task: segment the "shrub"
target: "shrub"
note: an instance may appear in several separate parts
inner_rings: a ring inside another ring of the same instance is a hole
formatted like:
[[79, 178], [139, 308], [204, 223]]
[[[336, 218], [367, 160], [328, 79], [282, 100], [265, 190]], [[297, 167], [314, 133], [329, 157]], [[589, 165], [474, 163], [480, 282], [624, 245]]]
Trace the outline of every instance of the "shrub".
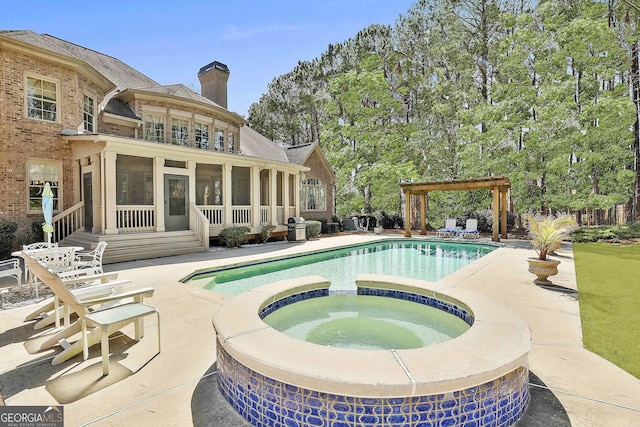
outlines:
[[15, 239], [15, 233], [18, 227], [17, 223], [8, 221], [0, 221], [0, 260], [8, 259], [10, 255], [13, 250]]
[[312, 219], [307, 219], [306, 222], [313, 221], [320, 222], [321, 224], [321, 229], [320, 233], [328, 233], [328, 224], [327, 226], [328, 220], [324, 218], [310, 218]]
[[306, 238], [309, 239], [317, 238], [320, 235], [322, 223], [318, 221], [312, 220], [305, 222], [306, 230]]
[[45, 241], [45, 237], [43, 229], [43, 222], [41, 221], [33, 221], [31, 224], [31, 239], [32, 240], [27, 243], [41, 242]]
[[388, 215], [384, 212], [382, 212], [382, 217], [380, 222], [382, 227], [385, 229], [404, 228], [404, 221], [402, 217], [398, 215]]
[[232, 227], [226, 228], [221, 230], [219, 237], [224, 244], [229, 248], [240, 247], [249, 240], [249, 235], [247, 234], [251, 231], [249, 227], [243, 226], [236, 227]]
[[260, 235], [259, 233], [259, 238], [261, 242], [261, 243], [265, 243], [271, 238], [272, 234], [276, 227], [277, 226], [271, 225], [265, 225], [266, 226], [263, 226]]
[[616, 241], [636, 238], [640, 237], [640, 224], [630, 224], [626, 225], [609, 226], [607, 225], [601, 226], [584, 226], [574, 232], [572, 236], [575, 242], [581, 242], [612, 241]]

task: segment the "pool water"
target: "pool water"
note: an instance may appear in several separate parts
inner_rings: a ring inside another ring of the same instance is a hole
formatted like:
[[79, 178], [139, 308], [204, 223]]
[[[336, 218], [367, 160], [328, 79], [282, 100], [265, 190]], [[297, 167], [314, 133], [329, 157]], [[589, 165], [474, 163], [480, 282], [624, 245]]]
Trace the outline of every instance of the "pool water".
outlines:
[[189, 278], [187, 283], [220, 293], [231, 295], [236, 295], [258, 286], [281, 280], [311, 275], [319, 275], [331, 281], [331, 290], [355, 290], [355, 278], [357, 274], [370, 274], [393, 275], [430, 281], [436, 281], [480, 258], [495, 249], [495, 246], [478, 244], [460, 244], [443, 242], [419, 241], [406, 239], [380, 242], [269, 261], [199, 273]]
[[308, 299], [282, 307], [266, 316], [263, 320], [272, 327], [292, 338], [327, 346], [355, 349], [375, 350], [380, 349], [401, 349], [418, 348], [442, 342], [460, 335], [471, 326], [458, 317], [433, 307], [404, 300], [375, 296], [348, 294], [337, 294], [328, 296]]

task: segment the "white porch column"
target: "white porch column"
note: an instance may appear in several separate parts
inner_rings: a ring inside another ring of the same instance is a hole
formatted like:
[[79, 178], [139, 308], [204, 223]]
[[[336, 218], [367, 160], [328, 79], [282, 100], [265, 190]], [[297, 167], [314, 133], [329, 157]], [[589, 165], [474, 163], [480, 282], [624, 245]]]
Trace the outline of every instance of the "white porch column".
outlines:
[[289, 197], [289, 179], [290, 173], [286, 171], [283, 174], [283, 183], [282, 187], [283, 195], [282, 193], [283, 209], [284, 209], [283, 216], [283, 224], [287, 224], [287, 220], [289, 216], [290, 203], [289, 202], [290, 198]]
[[271, 225], [277, 226], [278, 222], [277, 213], [277, 170], [272, 168], [269, 171], [269, 197], [270, 213]]
[[196, 198], [196, 161], [191, 160], [187, 161], [187, 165], [189, 181], [189, 193], [188, 195], [190, 204], [193, 201], [195, 204]]
[[233, 225], [232, 222], [232, 165], [225, 163], [222, 166], [222, 175], [223, 195], [222, 195], [224, 211], [224, 227], [229, 227]]
[[295, 216], [298, 217], [300, 216], [300, 184], [301, 176], [299, 172], [298, 174], [296, 174], [293, 181], [294, 189], [294, 200], [295, 212]]
[[261, 220], [260, 197], [260, 168], [257, 166], [251, 166], [250, 171], [250, 188], [251, 196], [250, 200], [252, 212], [252, 223], [251, 227], [260, 230], [261, 228]]
[[83, 162], [86, 166], [86, 158], [79, 160], [74, 160], [72, 163], [73, 189], [72, 205], [74, 205], [82, 200], [81, 190], [83, 177], [82, 170]]
[[104, 168], [104, 183], [103, 192], [104, 198], [102, 214], [103, 214], [104, 234], [118, 234], [116, 208], [116, 163], [117, 155], [115, 152], [105, 151], [103, 156]]
[[154, 197], [156, 212], [156, 225], [155, 232], [165, 232], [165, 206], [164, 183], [164, 165], [165, 159], [161, 157], [154, 157], [153, 169], [154, 179]]
[[[103, 208], [100, 196], [102, 186], [100, 170], [100, 156], [97, 154], [90, 156], [90, 164], [82, 167], [81, 180], [83, 180], [84, 174], [86, 172], [91, 172], [92, 176], [92, 195], [91, 193], [93, 208], [93, 226], [91, 232], [94, 233], [101, 233], [103, 229]], [[86, 203], [85, 208], [86, 210]]]

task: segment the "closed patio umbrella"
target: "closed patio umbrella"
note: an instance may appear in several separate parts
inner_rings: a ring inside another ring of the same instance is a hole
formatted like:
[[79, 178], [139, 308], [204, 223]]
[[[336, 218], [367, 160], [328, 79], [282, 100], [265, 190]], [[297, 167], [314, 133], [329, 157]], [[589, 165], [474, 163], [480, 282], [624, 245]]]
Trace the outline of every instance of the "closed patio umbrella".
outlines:
[[46, 182], [42, 192], [42, 208], [44, 217], [43, 230], [46, 234], [48, 243], [51, 244], [51, 237], [54, 230], [52, 225], [53, 207], [53, 193], [48, 182]]

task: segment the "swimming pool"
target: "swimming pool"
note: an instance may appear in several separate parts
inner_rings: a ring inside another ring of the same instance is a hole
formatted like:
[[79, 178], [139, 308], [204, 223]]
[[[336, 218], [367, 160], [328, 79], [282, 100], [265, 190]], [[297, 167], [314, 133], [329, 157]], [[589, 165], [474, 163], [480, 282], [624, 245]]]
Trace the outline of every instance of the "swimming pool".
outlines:
[[247, 290], [273, 282], [291, 278], [313, 275], [321, 275], [330, 281], [332, 290], [353, 290], [356, 274], [374, 274], [399, 276], [429, 281], [436, 281], [484, 256], [495, 249], [495, 245], [461, 243], [439, 242], [411, 239], [393, 239], [367, 244], [357, 245], [280, 259], [275, 259], [211, 270], [197, 271], [183, 280], [187, 283], [220, 293], [231, 295], [237, 295]]

